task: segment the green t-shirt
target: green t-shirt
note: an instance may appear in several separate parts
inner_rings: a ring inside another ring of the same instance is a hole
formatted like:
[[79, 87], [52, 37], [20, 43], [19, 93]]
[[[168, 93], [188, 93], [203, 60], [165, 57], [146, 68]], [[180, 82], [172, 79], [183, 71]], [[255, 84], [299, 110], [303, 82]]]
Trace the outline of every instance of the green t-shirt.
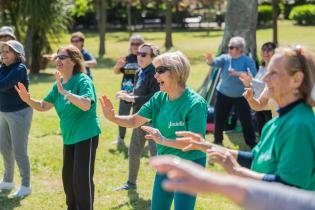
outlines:
[[98, 135], [101, 133], [100, 127], [99, 120], [96, 114], [96, 91], [91, 79], [83, 73], [78, 73], [71, 78], [66, 84], [63, 84], [64, 89], [76, 95], [85, 97], [91, 99], [91, 107], [88, 111], [84, 111], [79, 108], [71, 103], [62, 96], [58, 91], [56, 83], [53, 86], [46, 97], [42, 100], [53, 104], [60, 119], [60, 125], [63, 138], [64, 145], [74, 144]]
[[[137, 114], [148, 119], [152, 120], [152, 127], [159, 129], [162, 135], [169, 139], [175, 140], [177, 136], [176, 137], [175, 131], [190, 131], [201, 134], [204, 136], [206, 131], [207, 104], [204, 99], [192, 90], [190, 88], [186, 88], [183, 93], [180, 97], [174, 100], [169, 100], [167, 94], [163, 92], [158, 92], [145, 104], [141, 108]], [[198, 151], [192, 151], [184, 152], [178, 149], [157, 144], [158, 155], [170, 154], [174, 155], [190, 160], [196, 160], [202, 158], [206, 156], [204, 152]]]
[[286, 183], [306, 189], [311, 190], [315, 190], [315, 117], [312, 108], [303, 103], [300, 103], [287, 113], [268, 122], [263, 129], [261, 140], [257, 146], [253, 150], [254, 158], [251, 167], [252, 170], [262, 173], [277, 175]]

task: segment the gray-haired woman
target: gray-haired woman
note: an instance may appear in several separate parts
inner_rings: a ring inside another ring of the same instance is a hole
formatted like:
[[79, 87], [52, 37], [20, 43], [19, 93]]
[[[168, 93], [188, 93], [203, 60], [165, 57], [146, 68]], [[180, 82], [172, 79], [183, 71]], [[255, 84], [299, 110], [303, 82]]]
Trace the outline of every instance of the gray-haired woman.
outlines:
[[[135, 34], [130, 37], [130, 44], [129, 53], [130, 54], [125, 57], [120, 57], [115, 65], [113, 69], [115, 74], [123, 74], [123, 76], [121, 84], [121, 89], [122, 91], [126, 91], [128, 93], [132, 93], [134, 89], [134, 83], [136, 71], [141, 68], [139, 67], [137, 60], [137, 54], [139, 50], [139, 46], [143, 44], [144, 42], [144, 38], [139, 35]], [[120, 100], [119, 107], [119, 115], [129, 115], [132, 107], [132, 103], [122, 100]], [[119, 133], [117, 139], [112, 143], [117, 143], [119, 147], [125, 146], [124, 145], [124, 140], [126, 132], [126, 128], [124, 127], [119, 126]]]
[[206, 57], [207, 62], [210, 66], [221, 68], [221, 80], [217, 87], [218, 94], [217, 95], [217, 99], [215, 107], [215, 129], [214, 142], [218, 144], [222, 144], [224, 126], [233, 105], [234, 105], [239, 119], [240, 119], [243, 130], [243, 135], [247, 145], [252, 148], [256, 145], [255, 139], [256, 139], [251, 119], [250, 108], [247, 101], [243, 96], [244, 86], [239, 79], [240, 74], [250, 72], [254, 77], [256, 74], [256, 68], [253, 60], [244, 54], [245, 44], [245, 40], [241, 37], [233, 37], [229, 42], [229, 49], [228, 54], [224, 54], [214, 59], [211, 54], [207, 54]]
[[0, 68], [0, 135], [1, 133], [0, 142], [0, 148], [4, 164], [4, 175], [3, 179], [0, 183], [0, 190], [12, 190], [15, 186], [13, 181], [14, 175], [14, 161], [16, 160], [22, 180], [20, 189], [11, 196], [15, 197], [22, 197], [31, 194], [30, 175], [30, 167], [29, 158], [27, 153], [28, 137], [31, 124], [33, 111], [26, 103], [21, 100], [18, 94], [15, 90], [14, 87], [18, 82], [23, 83], [26, 88], [28, 88], [29, 80], [26, 66], [23, 64], [24, 60], [24, 49], [21, 43], [15, 40], [11, 40], [6, 42], [2, 42], [0, 46], [1, 50], [1, 57], [3, 63]]

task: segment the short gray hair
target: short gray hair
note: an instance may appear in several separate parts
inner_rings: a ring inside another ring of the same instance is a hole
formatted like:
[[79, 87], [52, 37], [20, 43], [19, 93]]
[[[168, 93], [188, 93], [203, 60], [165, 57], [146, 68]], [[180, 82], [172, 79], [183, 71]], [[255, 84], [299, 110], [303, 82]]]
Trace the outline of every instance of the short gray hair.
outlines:
[[144, 43], [144, 38], [142, 36], [135, 34], [133, 34], [130, 38], [130, 40], [129, 38], [130, 43], [134, 42], [142, 44]]
[[189, 61], [185, 55], [180, 51], [175, 51], [177, 52], [168, 52], [160, 55], [156, 57], [153, 61], [153, 65], [157, 66], [157, 65], [170, 67], [171, 69], [170, 73], [172, 78], [174, 78], [178, 83], [180, 85], [185, 88], [187, 80], [189, 76], [190, 69], [190, 65]]
[[243, 37], [237, 36], [233, 37], [232, 37], [229, 42], [229, 46], [233, 46], [240, 50], [242, 52], [244, 52], [245, 46], [246, 48], [246, 43]]

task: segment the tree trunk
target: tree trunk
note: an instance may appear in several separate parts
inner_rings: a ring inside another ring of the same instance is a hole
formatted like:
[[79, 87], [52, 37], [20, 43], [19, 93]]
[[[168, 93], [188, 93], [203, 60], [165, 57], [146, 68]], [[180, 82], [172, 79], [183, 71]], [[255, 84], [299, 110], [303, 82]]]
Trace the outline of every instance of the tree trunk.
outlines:
[[43, 44], [43, 39], [44, 39], [39, 33], [37, 30], [35, 30], [32, 37], [32, 42], [31, 57], [31, 61], [30, 72], [33, 74], [38, 74], [40, 70], [41, 58], [41, 51]]
[[28, 26], [26, 34], [25, 45], [25, 53], [26, 65], [29, 66], [30, 66], [31, 60], [32, 45], [33, 28], [29, 26]]
[[104, 56], [106, 52], [105, 47], [105, 36], [106, 32], [107, 14], [107, 0], [98, 0], [99, 18], [99, 54], [99, 58], [101, 58]]
[[273, 27], [272, 25], [273, 31], [273, 41], [278, 47], [278, 29], [277, 25], [278, 11], [278, 0], [272, 0], [272, 13]]
[[131, 2], [128, 1], [127, 4], [127, 16], [128, 26], [127, 26], [129, 34], [129, 37], [131, 37], [133, 29], [132, 27], [131, 14]]
[[240, 36], [244, 38], [246, 42], [246, 46], [245, 53], [251, 55], [255, 61], [257, 56], [256, 53], [256, 31], [258, 10], [257, 7], [257, 0], [228, 0], [227, 4], [227, 8], [225, 20], [225, 27], [223, 39], [220, 48], [220, 53], [226, 53], [228, 50], [228, 44], [230, 39], [235, 36]]
[[166, 7], [165, 16], [165, 26], [166, 36], [165, 43], [165, 47], [168, 51], [173, 45], [172, 40], [172, 4], [173, 4], [172, 0], [165, 0]]

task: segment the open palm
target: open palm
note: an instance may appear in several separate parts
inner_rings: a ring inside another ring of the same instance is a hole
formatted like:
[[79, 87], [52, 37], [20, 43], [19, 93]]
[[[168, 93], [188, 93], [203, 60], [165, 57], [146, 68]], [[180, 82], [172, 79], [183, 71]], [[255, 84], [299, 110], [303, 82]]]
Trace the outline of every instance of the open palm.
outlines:
[[100, 100], [102, 110], [105, 117], [109, 120], [113, 120], [115, 116], [115, 113], [113, 105], [109, 98], [106, 96], [102, 96], [98, 99]]
[[18, 93], [20, 97], [23, 101], [27, 103], [30, 99], [30, 95], [26, 88], [25, 88], [24, 84], [19, 82], [17, 86], [15, 86], [15, 89]]

